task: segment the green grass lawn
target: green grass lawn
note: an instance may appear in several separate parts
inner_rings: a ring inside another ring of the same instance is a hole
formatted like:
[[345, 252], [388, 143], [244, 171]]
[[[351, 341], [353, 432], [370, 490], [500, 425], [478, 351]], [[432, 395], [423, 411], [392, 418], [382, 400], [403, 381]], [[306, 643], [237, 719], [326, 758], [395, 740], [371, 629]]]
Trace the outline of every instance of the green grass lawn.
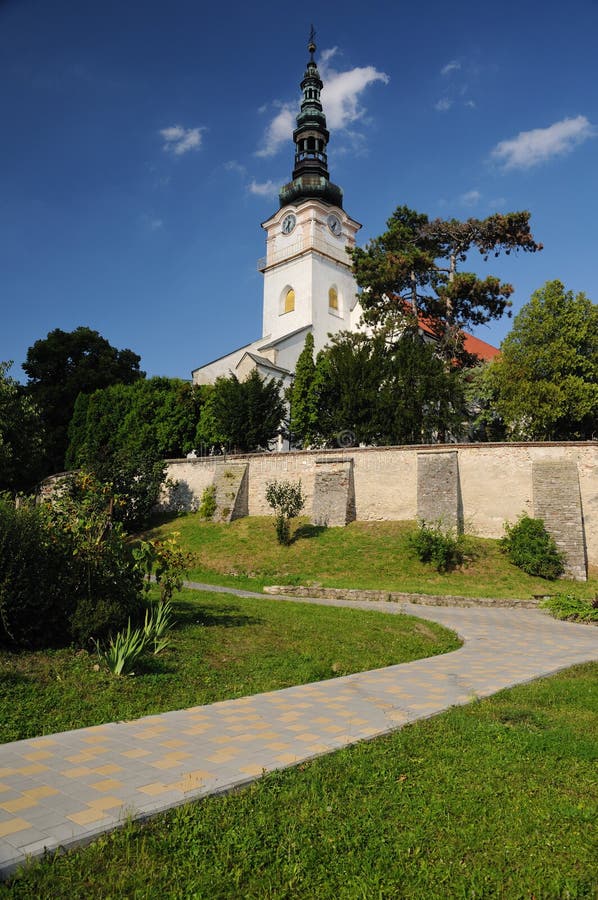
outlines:
[[598, 665], [587, 665], [519, 687], [405, 728], [388, 737], [359, 744], [288, 771], [269, 775], [243, 791], [178, 808], [141, 826], [133, 824], [71, 854], [35, 864], [25, 875], [0, 891], [0, 897], [83, 900], [98, 898], [207, 898], [312, 898], [337, 900], [468, 898], [511, 900], [595, 899], [598, 882], [597, 842], [598, 786], [596, 777], [598, 718]]
[[172, 633], [172, 646], [157, 657], [147, 656], [133, 676], [118, 678], [101, 669], [96, 671], [97, 655], [72, 649], [18, 653], [0, 652], [0, 743], [109, 721], [127, 719], [310, 682], [407, 661], [456, 649], [461, 644], [455, 635], [440, 626], [404, 616], [257, 599], [184, 591], [175, 603], [178, 626]]
[[500, 551], [496, 540], [469, 537], [470, 559], [463, 568], [451, 573], [441, 574], [414, 558], [407, 548], [407, 536], [415, 523], [403, 522], [355, 522], [344, 528], [317, 528], [300, 519], [295, 526], [295, 539], [289, 548], [277, 545], [272, 518], [266, 517], [248, 517], [223, 525], [204, 521], [196, 514], [188, 514], [165, 523], [152, 532], [153, 536], [164, 536], [173, 531], [180, 532], [180, 541], [197, 556], [190, 577], [198, 581], [261, 590], [265, 584], [317, 584], [333, 587], [384, 589], [419, 593], [526, 599], [535, 596], [566, 591], [579, 596], [592, 597], [598, 592], [598, 578], [595, 573], [588, 583], [561, 581], [553, 582], [527, 575], [511, 564]]

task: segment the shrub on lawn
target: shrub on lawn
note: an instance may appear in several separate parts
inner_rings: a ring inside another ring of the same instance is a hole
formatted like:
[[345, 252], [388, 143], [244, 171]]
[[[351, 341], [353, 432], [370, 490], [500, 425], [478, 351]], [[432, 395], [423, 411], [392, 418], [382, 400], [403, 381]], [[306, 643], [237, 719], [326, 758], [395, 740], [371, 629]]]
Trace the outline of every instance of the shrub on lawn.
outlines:
[[408, 536], [408, 545], [416, 557], [423, 563], [433, 563], [438, 572], [447, 572], [452, 570], [463, 563], [464, 557], [463, 537], [455, 534], [453, 530], [443, 526], [440, 520], [430, 525], [424, 521], [420, 522], [417, 530]]
[[278, 542], [283, 545], [289, 545], [291, 541], [290, 526], [290, 520], [298, 515], [304, 507], [305, 501], [300, 480], [296, 483], [285, 481], [280, 482], [276, 481], [267, 484], [266, 493], [266, 500], [275, 513], [275, 525]]
[[18, 508], [6, 498], [0, 500], [0, 642], [13, 646], [35, 648], [66, 645], [73, 642], [82, 646], [92, 637], [101, 638], [125, 625], [130, 617], [137, 620], [143, 617], [142, 575], [135, 563], [121, 527], [112, 521], [112, 499], [84, 474], [73, 477], [51, 504], [36, 506], [26, 504]]
[[551, 580], [558, 578], [564, 572], [564, 556], [558, 551], [555, 541], [547, 532], [543, 520], [532, 518], [523, 513], [515, 524], [505, 523], [505, 535], [500, 542], [501, 550], [507, 554], [512, 563], [528, 574]]
[[540, 606], [549, 610], [552, 615], [559, 619], [569, 620], [583, 622], [594, 622], [598, 623], [598, 597], [593, 601], [580, 598], [570, 594], [563, 593], [547, 598], [541, 602]]
[[200, 517], [204, 519], [211, 520], [213, 517], [217, 507], [216, 498], [216, 489], [214, 485], [209, 485], [203, 491], [200, 504], [198, 511]]

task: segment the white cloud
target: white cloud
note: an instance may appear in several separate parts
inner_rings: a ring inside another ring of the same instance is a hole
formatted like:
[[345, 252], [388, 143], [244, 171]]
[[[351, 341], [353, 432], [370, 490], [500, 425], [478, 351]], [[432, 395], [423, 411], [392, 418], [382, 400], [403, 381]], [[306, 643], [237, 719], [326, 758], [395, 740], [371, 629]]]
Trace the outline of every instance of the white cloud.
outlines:
[[466, 108], [475, 109], [476, 107], [476, 102], [470, 99], [464, 102], [464, 104]]
[[262, 147], [256, 153], [257, 156], [264, 157], [270, 157], [275, 155], [282, 144], [291, 139], [295, 120], [295, 113], [291, 104], [283, 104], [277, 113], [267, 127], [265, 132]]
[[156, 217], [148, 219], [148, 226], [152, 232], [160, 229], [163, 227], [164, 223], [161, 218]]
[[164, 140], [163, 149], [178, 156], [195, 149], [199, 149], [201, 145], [203, 128], [199, 127], [186, 129], [179, 125], [175, 125], [160, 130], [160, 134]]
[[481, 194], [480, 191], [474, 189], [464, 193], [460, 196], [459, 200], [462, 205], [472, 207], [478, 204], [481, 198]]
[[254, 179], [248, 184], [248, 190], [251, 194], [263, 197], [277, 198], [280, 190], [280, 185], [271, 180], [264, 182], [258, 182]]
[[451, 99], [445, 97], [437, 101], [434, 105], [435, 109], [440, 112], [445, 112], [449, 110], [452, 106], [454, 101]]
[[338, 48], [323, 51], [319, 67], [324, 86], [321, 94], [322, 102], [327, 119], [327, 123], [330, 128], [339, 130], [345, 128], [364, 116], [365, 110], [360, 104], [360, 96], [369, 85], [378, 82], [388, 84], [389, 76], [372, 66], [358, 67], [341, 72], [336, 70], [329, 66], [329, 62], [336, 53]]
[[246, 167], [242, 164], [235, 160], [231, 160], [224, 163], [224, 169], [227, 171], [231, 171], [245, 177], [247, 173]]
[[[330, 61], [338, 52], [338, 47], [323, 50], [318, 63], [320, 74], [324, 83], [321, 96], [328, 127], [337, 131], [342, 130], [363, 117], [365, 109], [360, 103], [360, 97], [368, 86], [378, 81], [387, 84], [390, 77], [372, 66], [358, 67], [344, 71], [338, 71], [329, 65]], [[291, 139], [297, 112], [297, 103], [279, 104], [278, 111], [267, 126], [261, 146], [256, 155], [262, 157], [270, 157], [275, 155], [283, 143]]]
[[448, 63], [439, 71], [442, 76], [447, 76], [452, 72], [457, 71], [461, 69], [461, 64], [458, 60], [453, 60]]
[[573, 150], [575, 146], [595, 135], [594, 128], [585, 116], [580, 115], [574, 118], [566, 118], [547, 127], [520, 133], [514, 138], [500, 142], [492, 151], [491, 156], [501, 164], [505, 170], [530, 168], [554, 157], [563, 155]]

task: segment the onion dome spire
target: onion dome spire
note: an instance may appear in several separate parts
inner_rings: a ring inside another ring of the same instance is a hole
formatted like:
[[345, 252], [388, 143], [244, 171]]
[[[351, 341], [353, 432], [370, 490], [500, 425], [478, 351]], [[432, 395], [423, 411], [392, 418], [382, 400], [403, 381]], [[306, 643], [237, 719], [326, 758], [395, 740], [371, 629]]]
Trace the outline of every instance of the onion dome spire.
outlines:
[[302, 98], [300, 111], [297, 117], [293, 138], [295, 145], [295, 163], [292, 175], [293, 180], [282, 188], [280, 194], [281, 206], [307, 198], [318, 198], [342, 208], [342, 189], [330, 182], [326, 150], [329, 139], [325, 116], [320, 98], [321, 91], [323, 86], [314, 57], [316, 49], [314, 29], [312, 25], [307, 49], [310, 55], [301, 84]]

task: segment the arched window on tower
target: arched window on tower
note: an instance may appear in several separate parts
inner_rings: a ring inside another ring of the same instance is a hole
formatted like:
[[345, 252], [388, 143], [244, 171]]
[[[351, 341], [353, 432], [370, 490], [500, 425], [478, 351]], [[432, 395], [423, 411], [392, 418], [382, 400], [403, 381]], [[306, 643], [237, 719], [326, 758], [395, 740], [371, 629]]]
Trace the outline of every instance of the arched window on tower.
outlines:
[[295, 308], [295, 293], [294, 289], [290, 288], [287, 292], [285, 296], [284, 305], [284, 313], [292, 312]]
[[339, 304], [338, 291], [336, 287], [331, 286], [328, 293], [329, 309], [338, 312], [339, 308]]

